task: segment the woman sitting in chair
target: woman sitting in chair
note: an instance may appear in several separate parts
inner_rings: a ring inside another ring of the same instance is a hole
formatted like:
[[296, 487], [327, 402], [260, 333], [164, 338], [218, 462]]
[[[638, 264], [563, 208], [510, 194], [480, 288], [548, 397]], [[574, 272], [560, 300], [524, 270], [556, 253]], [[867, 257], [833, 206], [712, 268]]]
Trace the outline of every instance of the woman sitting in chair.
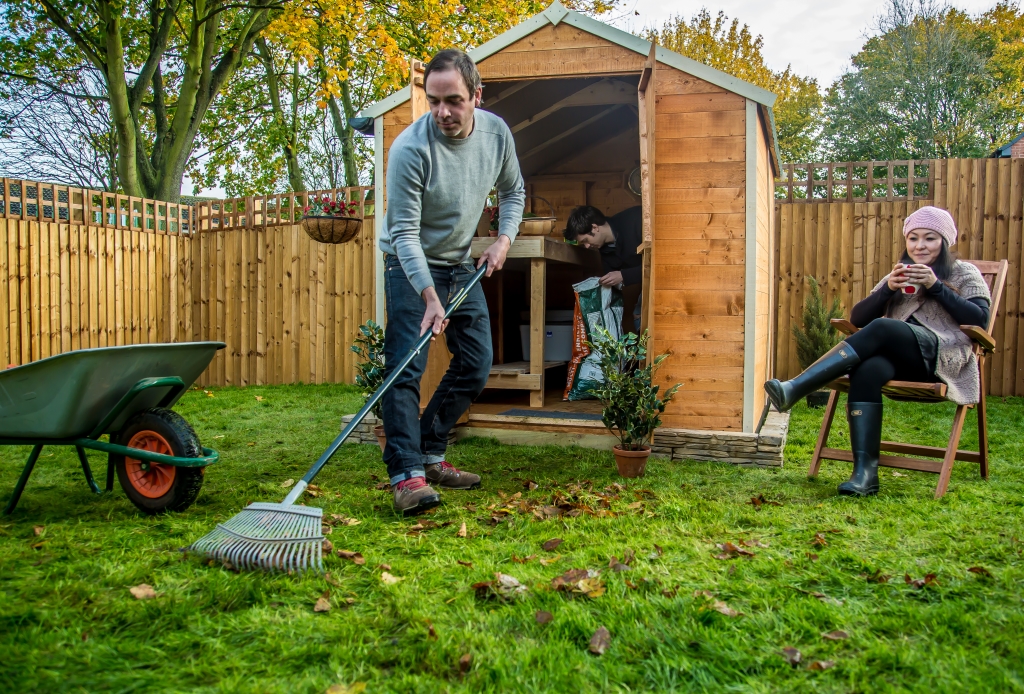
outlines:
[[877, 493], [882, 415], [882, 387], [890, 380], [946, 383], [948, 399], [958, 404], [977, 404], [981, 392], [977, 364], [970, 338], [961, 331], [959, 325], [988, 326], [991, 294], [977, 267], [957, 259], [949, 249], [957, 240], [956, 226], [949, 212], [928, 205], [911, 214], [904, 223], [906, 251], [891, 273], [881, 280], [869, 296], [854, 306], [850, 320], [859, 330], [845, 339], [794, 379], [783, 382], [773, 379], [764, 386], [777, 410], [786, 411], [802, 398], [847, 373], [850, 377], [847, 413], [855, 465], [851, 479], [839, 485], [839, 494], [863, 496]]

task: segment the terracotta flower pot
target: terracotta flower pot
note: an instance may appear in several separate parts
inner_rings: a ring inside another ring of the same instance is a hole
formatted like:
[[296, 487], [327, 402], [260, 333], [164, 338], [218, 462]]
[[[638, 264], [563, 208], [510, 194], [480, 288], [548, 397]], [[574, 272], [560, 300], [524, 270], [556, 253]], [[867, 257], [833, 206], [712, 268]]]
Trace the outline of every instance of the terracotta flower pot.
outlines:
[[377, 439], [381, 450], [383, 452], [385, 448], [386, 444], [386, 437], [383, 425], [377, 425], [373, 428], [373, 432]]
[[647, 461], [651, 452], [650, 447], [646, 446], [641, 450], [634, 451], [622, 449], [620, 445], [614, 445], [613, 450], [619, 475], [628, 478], [644, 477]]

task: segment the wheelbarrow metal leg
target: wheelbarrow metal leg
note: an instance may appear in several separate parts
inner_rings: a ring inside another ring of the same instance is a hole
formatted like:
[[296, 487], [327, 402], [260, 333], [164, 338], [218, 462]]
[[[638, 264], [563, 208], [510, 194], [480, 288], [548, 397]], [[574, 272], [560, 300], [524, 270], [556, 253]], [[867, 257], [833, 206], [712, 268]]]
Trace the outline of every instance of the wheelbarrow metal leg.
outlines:
[[91, 490], [96, 494], [101, 494], [102, 492], [95, 481], [84, 449], [80, 446], [75, 446], [82, 467], [85, 478]]
[[43, 444], [37, 444], [33, 448], [8, 504], [4, 511], [5, 515], [9, 515], [14, 511], [41, 452], [43, 448]]
[[108, 454], [107, 470], [106, 473], [106, 492], [112, 492], [114, 488], [115, 470], [115, 465]]

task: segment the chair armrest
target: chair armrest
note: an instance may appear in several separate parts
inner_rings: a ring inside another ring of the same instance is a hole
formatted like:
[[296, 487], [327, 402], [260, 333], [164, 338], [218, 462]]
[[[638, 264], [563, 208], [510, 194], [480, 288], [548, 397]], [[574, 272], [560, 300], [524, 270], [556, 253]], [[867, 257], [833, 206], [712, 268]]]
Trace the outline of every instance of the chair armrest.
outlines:
[[996, 345], [995, 339], [989, 333], [979, 326], [960, 325], [961, 331], [982, 347], [987, 352], [995, 351]]
[[846, 319], [831, 319], [830, 323], [836, 330], [848, 336], [853, 334], [859, 330], [852, 322]]

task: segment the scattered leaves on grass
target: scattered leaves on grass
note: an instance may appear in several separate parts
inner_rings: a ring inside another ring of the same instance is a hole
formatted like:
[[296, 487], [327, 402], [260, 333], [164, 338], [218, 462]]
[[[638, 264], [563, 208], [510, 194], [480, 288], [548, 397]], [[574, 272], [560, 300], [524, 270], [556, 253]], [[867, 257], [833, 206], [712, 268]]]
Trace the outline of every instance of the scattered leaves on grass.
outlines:
[[816, 561], [819, 559], [819, 555], [815, 554], [816, 553], [807, 552], [806, 555], [808, 559], [812, 561]]
[[355, 518], [349, 518], [336, 514], [331, 514], [331, 525], [352, 526], [360, 524], [362, 522]]
[[313, 484], [309, 484], [304, 491], [305, 493], [314, 498], [319, 497], [322, 493], [322, 489], [318, 486]]
[[437, 635], [434, 627], [431, 621], [428, 619], [426, 621], [428, 632], [428, 636], [433, 640], [437, 640]]
[[337, 555], [341, 558], [350, 560], [357, 565], [365, 565], [365, 559], [360, 552], [344, 550], [338, 550]]
[[609, 568], [616, 572], [628, 571], [632, 568], [627, 564], [619, 561], [617, 557], [613, 555], [609, 561]]
[[384, 481], [375, 485], [374, 490], [390, 490], [391, 486], [389, 481]]
[[561, 590], [572, 595], [585, 595], [591, 598], [598, 598], [604, 594], [605, 588], [599, 577], [600, 571], [581, 568], [579, 569], [571, 569], [551, 580], [552, 589]]
[[33, 531], [34, 535], [38, 537], [38, 536], [42, 535], [45, 530], [45, 526], [37, 525], [38, 526], [33, 526]]
[[325, 581], [330, 584], [336, 587], [341, 587], [341, 583], [337, 579], [332, 576], [330, 572], [326, 572], [324, 576]]
[[325, 690], [325, 694], [362, 694], [366, 688], [366, 682], [355, 682], [352, 684], [347, 686], [343, 684], [336, 684], [332, 685]]
[[329, 612], [331, 608], [330, 597], [330, 591], [326, 590], [317, 600], [313, 609], [315, 613]]
[[826, 546], [828, 543], [823, 533], [817, 532], [812, 539], [810, 544], [813, 546]]
[[537, 489], [539, 485], [535, 481], [527, 479], [523, 481], [523, 485], [526, 490], [532, 491]]
[[891, 473], [893, 477], [907, 477], [908, 475], [894, 471]]
[[559, 511], [558, 507], [551, 505], [542, 505], [532, 510], [532, 514], [536, 519], [541, 521], [555, 518], [559, 515]]
[[393, 575], [387, 571], [383, 571], [380, 578], [382, 582], [386, 585], [394, 585], [400, 582], [404, 577], [398, 577]]
[[835, 662], [831, 660], [817, 660], [809, 663], [808, 669], [814, 671], [823, 671], [834, 667]]
[[715, 545], [722, 552], [713, 556], [715, 559], [724, 560], [733, 559], [740, 556], [750, 558], [755, 556], [754, 552], [742, 548], [731, 542], [726, 542]]
[[384, 571], [391, 571], [392, 568], [390, 564], [385, 563], [381, 563], [375, 567]]
[[543, 543], [542, 548], [546, 551], [553, 551], [557, 549], [564, 541], [560, 538], [553, 538]]
[[257, 402], [262, 402], [264, 399], [264, 397], [262, 396], [256, 395], [254, 397]]
[[836, 641], [844, 640], [849, 638], [849, 634], [842, 630], [833, 630], [833, 631], [821, 634], [822, 637], [827, 640]]
[[856, 518], [848, 515], [845, 518], [847, 522], [851, 524], [851, 525], [855, 525], [858, 523], [857, 522]]
[[532, 554], [525, 557], [519, 557], [514, 554], [511, 557], [511, 561], [515, 563], [524, 564], [530, 562], [538, 556], [536, 554]]
[[883, 574], [880, 569], [876, 569], [872, 574], [862, 574], [868, 583], [873, 583], [882, 584], [886, 583], [890, 580], [891, 576], [886, 574]]
[[971, 566], [967, 571], [978, 575], [987, 578], [992, 578], [991, 572], [985, 568], [980, 566]]
[[782, 506], [782, 503], [775, 501], [766, 499], [762, 493], [755, 497], [751, 497], [748, 503], [754, 506], [755, 509], [759, 511], [763, 505], [778, 506]]
[[467, 538], [467, 527], [465, 522], [462, 522], [460, 527], [456, 534], [457, 537], [462, 538]]
[[467, 653], [460, 657], [458, 662], [460, 674], [464, 674], [469, 671], [472, 662], [472, 658], [471, 654]]
[[743, 613], [741, 613], [729, 607], [724, 601], [718, 600], [713, 600], [710, 607], [703, 609], [710, 609], [729, 617], [736, 617]]
[[843, 604], [843, 600], [842, 600], [828, 596], [826, 594], [819, 592], [815, 591], [808, 594], [824, 603], [838, 606]]
[[157, 593], [151, 585], [147, 584], [140, 584], [130, 588], [129, 591], [133, 597], [134, 597], [138, 600], [142, 600], [151, 599], [157, 597]]
[[905, 574], [904, 579], [906, 584], [918, 589], [928, 586], [937, 586], [938, 582], [935, 573], [930, 573], [921, 579], [912, 579], [909, 574]]
[[663, 548], [656, 544], [654, 544], [653, 547], [657, 556], [659, 557], [663, 555]]
[[542, 610], [536, 611], [535, 619], [538, 624], [545, 624], [550, 623], [553, 619], [552, 613]]
[[595, 632], [590, 639], [588, 647], [590, 652], [597, 655], [603, 655], [610, 645], [611, 637], [609, 630], [605, 627], [601, 625]]
[[[206, 390], [202, 391], [205, 393], [207, 397], [211, 398], [215, 397], [213, 392]], [[214, 438], [219, 438], [215, 436]]]
[[548, 566], [560, 560], [560, 555], [556, 555], [553, 557], [547, 558], [543, 558], [543, 557], [539, 559], [539, 563], [543, 566]]
[[280, 486], [283, 488], [287, 488], [291, 487], [294, 483], [294, 479], [288, 479], [283, 482]]
[[505, 601], [511, 600], [523, 594], [527, 591], [527, 587], [521, 584], [515, 577], [505, 574], [499, 572], [495, 572], [495, 581], [478, 582], [472, 586], [476, 593], [477, 598], [482, 599], [496, 598]]
[[325, 554], [330, 554], [333, 550], [333, 545], [331, 541], [326, 538], [322, 540], [322, 552]]
[[795, 669], [800, 663], [802, 659], [802, 655], [800, 651], [793, 647], [787, 647], [782, 649], [782, 653], [787, 663], [788, 663]]
[[333, 527], [327, 523], [325, 521], [322, 525], [321, 531], [323, 535], [329, 535], [333, 533]]
[[465, 567], [472, 568], [473, 566], [472, 562], [467, 561], [457, 560], [457, 563]]

